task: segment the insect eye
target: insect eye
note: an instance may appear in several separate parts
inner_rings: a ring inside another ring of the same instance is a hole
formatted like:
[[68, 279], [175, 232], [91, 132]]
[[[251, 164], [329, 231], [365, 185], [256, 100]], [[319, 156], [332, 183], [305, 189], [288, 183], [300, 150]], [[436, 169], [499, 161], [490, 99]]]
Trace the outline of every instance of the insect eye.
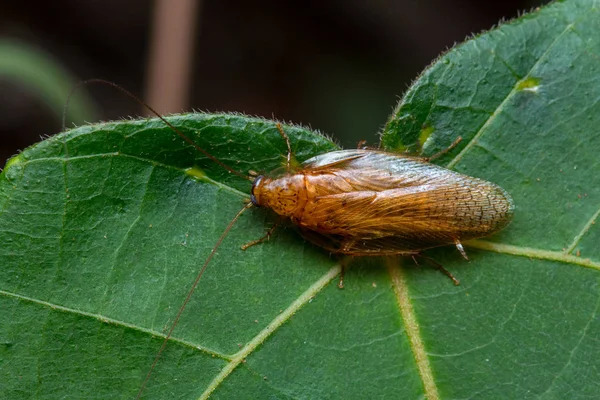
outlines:
[[255, 179], [252, 186], [250, 200], [253, 205], [258, 207], [259, 205], [254, 193], [255, 189], [260, 183], [263, 177], [262, 174]]

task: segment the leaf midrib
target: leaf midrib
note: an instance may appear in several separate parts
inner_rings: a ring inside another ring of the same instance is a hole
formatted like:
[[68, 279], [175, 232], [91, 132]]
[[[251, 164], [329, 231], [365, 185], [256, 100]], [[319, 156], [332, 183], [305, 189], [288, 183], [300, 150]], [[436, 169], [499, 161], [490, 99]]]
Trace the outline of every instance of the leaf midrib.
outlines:
[[[389, 267], [389, 271], [393, 281], [395, 280], [394, 289], [397, 294], [400, 312], [405, 323], [409, 322], [414, 328], [407, 330], [413, 353], [425, 391], [425, 395], [428, 400], [439, 400], [439, 394], [424, 347], [417, 320], [410, 302], [410, 294], [405, 280], [398, 278], [398, 268]], [[544, 52], [536, 61], [522, 79], [516, 82], [512, 89], [496, 108], [465, 147], [446, 165], [447, 169], [452, 169], [476, 144], [511, 98], [518, 92], [519, 84], [523, 79], [527, 79], [539, 63], [545, 58], [560, 39], [576, 23], [572, 22], [566, 25], [562, 32], [553, 40]], [[528, 256], [535, 254], [536, 258], [547, 257], [554, 260], [566, 262], [565, 260], [581, 265], [600, 269], [600, 264], [587, 260], [591, 264], [596, 266], [585, 265], [576, 257], [555, 252], [545, 251], [534, 251], [530, 249], [520, 252], [517, 246], [504, 245], [498, 246], [491, 242], [480, 241], [486, 245], [479, 244], [486, 249], [497, 252], [511, 250], [513, 255]], [[585, 233], [581, 233], [575, 237], [574, 243]], [[592, 223], [593, 219], [584, 228], [585, 232]], [[399, 292], [407, 292], [401, 296]], [[600, 210], [594, 215], [600, 214]]]

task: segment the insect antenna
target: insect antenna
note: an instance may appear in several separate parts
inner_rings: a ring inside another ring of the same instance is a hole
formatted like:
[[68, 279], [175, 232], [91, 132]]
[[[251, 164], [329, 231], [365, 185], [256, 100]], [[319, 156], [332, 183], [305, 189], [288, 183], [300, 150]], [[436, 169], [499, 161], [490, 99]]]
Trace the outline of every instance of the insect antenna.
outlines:
[[462, 140], [462, 136], [458, 136], [457, 139], [446, 148], [436, 153], [431, 156], [422, 158], [426, 161], [431, 162], [433, 160], [438, 158], [447, 153], [457, 146]]
[[128, 90], [113, 82], [99, 78], [94, 78], [78, 82], [68, 96], [63, 110], [62, 123], [62, 130], [66, 130], [66, 117], [70, 100], [77, 89], [84, 85], [97, 83], [112, 87], [120, 91], [147, 109], [164, 123], [189, 144], [208, 158], [228, 171], [246, 180], [253, 181], [253, 178], [239, 172], [230, 167], [219, 160], [211, 154], [199, 146], [191, 139], [184, 134], [149, 105], [142, 100], [137, 96]]
[[160, 348], [137, 394], [136, 399], [140, 399], [151, 376], [167, 344], [170, 339], [175, 328], [183, 312], [191, 298], [203, 274], [215, 253], [233, 226], [246, 209], [253, 208], [253, 203], [248, 203], [242, 208], [230, 222], [221, 235], [205, 261], [188, 292], [187, 296], [179, 309], [177, 314], [167, 334], [164, 339]]
[[[148, 372], [135, 398], [140, 399], [158, 362], [170, 339], [174, 330], [178, 323], [182, 314], [190, 300], [200, 280], [213, 257], [227, 235], [237, 221], [246, 210], [255, 206], [251, 203], [247, 203], [235, 216], [229, 223], [215, 244], [197, 275], [176, 315]], [[237, 176], [253, 182], [255, 177], [245, 175], [233, 169], [219, 160], [211, 154], [199, 146], [191, 139], [184, 134], [149, 105], [131, 92], [117, 84], [110, 81], [98, 78], [94, 78], [79, 82], [71, 91], [64, 106], [62, 121], [62, 129], [64, 132], [66, 125], [66, 118], [69, 102], [72, 96], [77, 89], [84, 85], [97, 83], [106, 85], [114, 88], [120, 91], [150, 111], [190, 145], [220, 166]], [[289, 153], [291, 153], [289, 141], [283, 132], [282, 128], [278, 125], [279, 130], [287, 142]], [[288, 154], [288, 169], [290, 161], [290, 155]]]

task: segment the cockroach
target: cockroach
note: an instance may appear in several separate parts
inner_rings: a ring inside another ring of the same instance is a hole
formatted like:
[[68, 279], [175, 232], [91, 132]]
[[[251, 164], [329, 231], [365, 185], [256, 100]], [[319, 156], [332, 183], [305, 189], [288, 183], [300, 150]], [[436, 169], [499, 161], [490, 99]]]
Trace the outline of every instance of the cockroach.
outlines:
[[[276, 125], [287, 146], [286, 168], [277, 175], [245, 175], [231, 168], [200, 147], [135, 95], [114, 83], [99, 79], [92, 79], [81, 83], [102, 83], [116, 88], [146, 107], [183, 139], [223, 168], [252, 182], [250, 199], [231, 221], [212, 249], [191, 287], [171, 326], [139, 392], [140, 397], [155, 366], [158, 361], [198, 283], [220, 244], [244, 211], [253, 207], [271, 208], [281, 219], [287, 219], [297, 226], [303, 238], [332, 253], [351, 256], [385, 256], [394, 255], [429, 258], [420, 254], [423, 250], [451, 244], [455, 245], [463, 257], [467, 258], [462, 241], [491, 235], [508, 225], [511, 220], [514, 204], [509, 194], [496, 184], [458, 173], [430, 163], [432, 159], [448, 151], [459, 142], [460, 138], [447, 149], [429, 158], [411, 156], [373, 149], [338, 150], [316, 156], [293, 168], [293, 156], [289, 139], [280, 124]], [[244, 250], [269, 238], [279, 223], [275, 223], [265, 236], [241, 246]], [[457, 280], [440, 265], [434, 262], [457, 284]]]

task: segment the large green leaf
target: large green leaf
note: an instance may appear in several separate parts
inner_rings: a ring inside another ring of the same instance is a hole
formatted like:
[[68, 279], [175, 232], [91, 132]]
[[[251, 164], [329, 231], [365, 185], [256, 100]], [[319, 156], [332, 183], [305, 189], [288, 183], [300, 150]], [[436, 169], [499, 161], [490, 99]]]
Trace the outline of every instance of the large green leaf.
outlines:
[[[275, 219], [267, 211], [255, 209], [242, 216], [214, 257], [148, 383], [146, 398], [256, 398], [594, 398], [600, 389], [599, 250], [600, 166], [595, 155], [600, 147], [600, 15], [595, 2], [581, 0], [557, 3], [460, 45], [439, 59], [415, 82], [386, 126], [381, 142], [389, 149], [407, 148], [425, 138], [424, 151], [432, 154], [462, 135], [461, 145], [439, 161], [453, 169], [498, 183], [513, 195], [516, 205], [514, 223], [500, 234], [468, 244], [469, 264], [451, 247], [427, 252], [462, 281], [458, 288], [433, 268], [415, 268], [411, 260], [356, 260], [347, 274], [343, 291], [334, 284], [340, 266], [324, 252], [302, 240], [293, 229], [280, 229], [270, 241], [242, 252], [239, 245], [261, 236]], [[59, 135], [28, 149], [9, 162], [0, 178], [0, 398], [134, 398], [168, 328], [190, 285], [220, 234], [248, 195], [250, 183], [219, 168], [156, 119], [85, 126]], [[224, 162], [241, 171], [273, 171], [285, 162], [286, 147], [272, 122], [235, 115], [188, 114], [169, 120]], [[298, 159], [335, 148], [333, 144], [305, 129], [287, 126]]]

